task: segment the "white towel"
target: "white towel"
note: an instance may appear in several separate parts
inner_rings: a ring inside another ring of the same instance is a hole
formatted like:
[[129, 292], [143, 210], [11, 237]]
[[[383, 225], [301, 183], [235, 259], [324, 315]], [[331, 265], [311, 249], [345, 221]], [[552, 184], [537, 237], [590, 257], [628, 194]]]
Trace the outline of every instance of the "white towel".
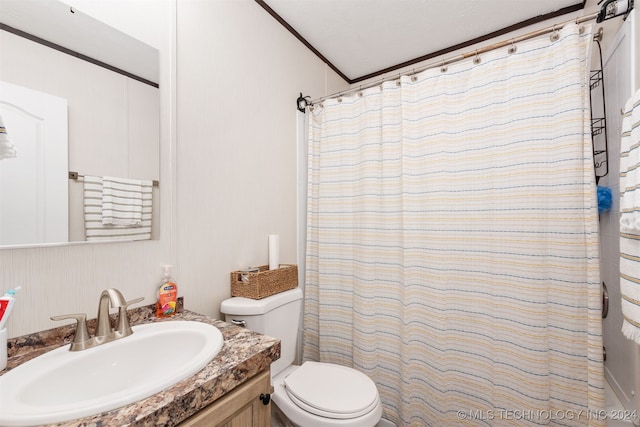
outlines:
[[0, 114], [0, 160], [17, 157], [17, 152], [14, 145], [10, 139], [6, 130], [2, 116]]
[[85, 233], [87, 241], [108, 240], [146, 240], [151, 238], [152, 202], [152, 181], [145, 182], [143, 186], [142, 219], [140, 225], [123, 225], [103, 224], [103, 178], [96, 176], [84, 176], [84, 203], [85, 225]]
[[640, 91], [638, 91], [626, 103], [622, 126], [622, 130], [620, 162], [620, 230], [624, 233], [640, 234]]
[[622, 332], [628, 338], [640, 344], [640, 92], [638, 90], [626, 104], [622, 127], [620, 163], [620, 286], [622, 297], [622, 307], [623, 319]]
[[104, 225], [140, 226], [142, 222], [143, 197], [149, 197], [152, 190], [152, 182], [125, 178], [107, 177], [106, 175], [103, 179], [102, 210], [102, 221]]

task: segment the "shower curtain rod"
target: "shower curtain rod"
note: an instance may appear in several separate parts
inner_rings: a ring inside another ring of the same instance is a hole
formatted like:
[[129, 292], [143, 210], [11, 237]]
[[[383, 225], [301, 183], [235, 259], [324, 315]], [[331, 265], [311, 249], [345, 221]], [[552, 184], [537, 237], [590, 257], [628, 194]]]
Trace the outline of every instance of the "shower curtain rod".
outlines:
[[515, 43], [560, 30], [565, 25], [573, 23], [578, 24], [590, 21], [596, 19], [603, 12], [599, 11], [594, 13], [563, 22], [549, 27], [534, 31], [480, 48], [446, 59], [431, 63], [422, 67], [418, 67], [404, 73], [400, 73], [392, 77], [385, 79], [384, 78], [368, 85], [339, 92], [313, 100], [308, 105], [312, 107], [315, 104], [328, 99], [338, 98], [342, 96], [377, 86], [385, 82], [397, 80], [402, 76], [410, 76], [415, 74], [432, 68], [441, 67], [442, 71], [446, 73], [446, 65], [447, 65], [497, 49], [503, 47], [516, 45]]

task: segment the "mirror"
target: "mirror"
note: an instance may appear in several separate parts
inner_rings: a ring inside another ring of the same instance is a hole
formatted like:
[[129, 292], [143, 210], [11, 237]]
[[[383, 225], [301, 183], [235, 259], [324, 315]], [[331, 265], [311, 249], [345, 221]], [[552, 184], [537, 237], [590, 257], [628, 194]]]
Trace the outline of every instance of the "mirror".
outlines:
[[[91, 240], [126, 240], [157, 239], [159, 231], [159, 150], [160, 130], [159, 51], [56, 0], [0, 0], [0, 116], [6, 127], [6, 133], [15, 147], [17, 156], [0, 160], [0, 248], [64, 243]], [[114, 223], [89, 216], [88, 200], [96, 195], [94, 186], [87, 190], [91, 177], [113, 177], [100, 186], [100, 208], [124, 212], [125, 220]], [[128, 195], [119, 194], [123, 180], [135, 187], [127, 188]]]

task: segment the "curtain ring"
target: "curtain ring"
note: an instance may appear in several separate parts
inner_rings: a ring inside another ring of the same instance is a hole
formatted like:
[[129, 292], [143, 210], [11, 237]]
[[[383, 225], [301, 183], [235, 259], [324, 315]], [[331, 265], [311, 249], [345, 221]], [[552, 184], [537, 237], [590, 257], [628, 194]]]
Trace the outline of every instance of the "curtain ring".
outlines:
[[[579, 33], [580, 35], [584, 34], [585, 30], [586, 30], [584, 26], [582, 24], [579, 28]], [[575, 25], [579, 25], [579, 17], [576, 17]]]
[[511, 54], [515, 53], [517, 49], [516, 44], [515, 46], [514, 41], [512, 38], [511, 43], [511, 45], [508, 50], [508, 53]]
[[443, 60], [442, 59], [442, 64], [440, 70], [443, 74], [444, 73], [448, 71], [448, 67], [445, 65], [445, 61]]
[[550, 40], [553, 42], [557, 41], [559, 39], [559, 35], [558, 31], [555, 24], [554, 24], [552, 33], [550, 36]]
[[478, 52], [476, 49], [475, 53], [475, 57], [473, 61], [474, 64], [479, 64], [481, 61], [481, 59], [478, 54]]

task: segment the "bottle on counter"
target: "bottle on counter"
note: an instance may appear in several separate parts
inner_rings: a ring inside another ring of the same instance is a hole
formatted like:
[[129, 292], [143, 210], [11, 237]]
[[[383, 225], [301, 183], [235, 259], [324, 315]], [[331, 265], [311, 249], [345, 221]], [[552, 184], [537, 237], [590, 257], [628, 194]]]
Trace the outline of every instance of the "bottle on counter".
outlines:
[[171, 276], [171, 265], [162, 265], [163, 273], [160, 287], [158, 293], [158, 298], [156, 312], [156, 317], [169, 317], [176, 314], [178, 292], [177, 285]]

